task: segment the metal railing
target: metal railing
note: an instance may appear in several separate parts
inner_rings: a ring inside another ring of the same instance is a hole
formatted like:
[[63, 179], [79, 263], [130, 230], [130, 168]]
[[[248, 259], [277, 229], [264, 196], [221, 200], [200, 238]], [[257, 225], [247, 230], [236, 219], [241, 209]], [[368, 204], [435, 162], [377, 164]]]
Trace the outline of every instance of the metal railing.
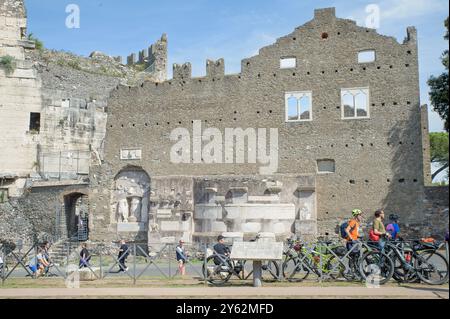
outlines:
[[[134, 285], [138, 280], [155, 278], [168, 280], [176, 278], [179, 274], [178, 263], [176, 259], [176, 243], [157, 244], [158, 248], [150, 251], [146, 250], [148, 243], [129, 243], [125, 252], [119, 255], [119, 244], [89, 243], [87, 248], [90, 254], [89, 261], [84, 263], [80, 255], [81, 247], [79, 242], [68, 241], [63, 244], [58, 242], [59, 251], [53, 251], [51, 246], [47, 253], [47, 258], [50, 263], [39, 275], [30, 268], [30, 264], [34, 264], [42, 248], [42, 244], [38, 243], [27, 247], [21, 251], [0, 244], [0, 253], [5, 267], [0, 268], [0, 277], [3, 283], [10, 278], [24, 278], [51, 277], [55, 276], [65, 279], [69, 278], [74, 269], [78, 269], [78, 272], [88, 272], [91, 279], [102, 280], [106, 278], [118, 278], [129, 277]], [[204, 280], [202, 268], [207, 251], [207, 246], [202, 244], [186, 244], [185, 249], [189, 252], [185, 261], [186, 272], [200, 280]], [[77, 249], [72, 248], [77, 245]]]
[[[88, 243], [87, 249], [90, 253], [90, 260], [86, 263], [81, 263], [79, 242], [67, 241], [62, 261], [58, 263], [54, 262], [43, 272], [42, 276], [55, 276], [66, 280], [75, 269], [89, 274], [90, 280], [102, 280], [112, 278], [129, 278], [134, 286], [139, 280], [150, 279], [163, 279], [168, 280], [176, 278], [179, 274], [179, 269], [176, 257], [176, 244], [172, 243], [161, 244], [137, 243], [128, 243], [125, 253], [119, 254], [119, 243]], [[297, 264], [301, 264], [305, 271], [309, 272], [314, 280], [318, 282], [333, 280], [343, 271], [350, 271], [350, 265], [351, 255], [373, 247], [374, 243], [363, 241], [359, 241], [348, 250], [345, 247], [345, 241], [321, 241], [303, 242], [300, 250], [294, 250], [291, 244], [286, 243], [284, 251], [283, 260], [272, 262], [277, 263], [279, 272], [273, 279], [280, 281], [291, 281], [289, 277], [285, 276], [284, 271], [285, 264], [289, 258], [295, 257]], [[40, 251], [41, 243], [26, 246], [16, 247], [0, 243], [0, 257], [4, 264], [0, 268], [0, 277], [3, 283], [10, 278], [37, 278], [37, 274], [29, 268], [30, 260], [36, 259]], [[185, 262], [186, 272], [194, 278], [207, 284], [207, 280], [202, 268], [206, 263], [206, 258], [212, 254], [211, 246], [202, 243], [184, 244], [188, 257]], [[247, 280], [252, 274], [250, 263], [243, 263], [247, 266], [242, 270], [242, 275], [238, 276], [238, 280]], [[440, 250], [445, 249], [444, 255], [448, 264], [449, 261], [448, 250], [448, 242], [442, 242]], [[50, 249], [48, 253], [49, 259], [61, 259], [61, 250], [58, 255]], [[401, 241], [406, 245], [413, 245], [417, 240]], [[336, 250], [337, 246], [342, 250], [339, 254]], [[73, 250], [72, 245], [79, 248]], [[329, 265], [330, 260], [334, 261]]]

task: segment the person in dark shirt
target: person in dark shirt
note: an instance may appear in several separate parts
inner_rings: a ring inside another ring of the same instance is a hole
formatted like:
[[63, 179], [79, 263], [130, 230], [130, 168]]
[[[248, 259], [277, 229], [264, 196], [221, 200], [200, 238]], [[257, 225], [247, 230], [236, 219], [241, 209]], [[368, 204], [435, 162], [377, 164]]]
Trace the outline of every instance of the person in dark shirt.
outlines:
[[128, 268], [125, 263], [127, 258], [129, 254], [129, 249], [127, 245], [126, 244], [125, 240], [121, 240], [121, 245], [119, 251], [118, 259], [119, 263], [119, 272], [124, 271], [128, 271]]
[[185, 275], [185, 265], [187, 261], [187, 253], [183, 245], [184, 245], [185, 241], [184, 243], [183, 239], [180, 239], [179, 243], [176, 248], [176, 257], [178, 264], [178, 270], [180, 275], [183, 276]]
[[87, 248], [87, 244], [85, 243], [82, 244], [82, 249], [80, 252], [80, 256], [79, 267], [81, 268], [88, 267], [90, 266], [89, 261], [90, 263], [91, 256]]
[[[225, 240], [224, 241], [224, 236], [220, 235], [219, 235], [217, 239], [218, 243], [213, 246], [215, 253], [223, 256], [227, 256], [228, 257], [230, 253], [231, 253], [229, 248], [224, 244]], [[214, 258], [214, 263], [217, 265], [221, 264], [222, 262], [221, 258], [217, 257]]]

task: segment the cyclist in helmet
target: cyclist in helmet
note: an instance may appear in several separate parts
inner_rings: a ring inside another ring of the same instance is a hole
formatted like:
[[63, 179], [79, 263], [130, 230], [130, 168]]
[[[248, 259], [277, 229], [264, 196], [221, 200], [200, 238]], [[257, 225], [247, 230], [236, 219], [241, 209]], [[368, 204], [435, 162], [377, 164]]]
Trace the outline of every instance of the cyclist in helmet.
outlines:
[[394, 214], [390, 214], [389, 219], [390, 223], [386, 226], [386, 231], [391, 234], [391, 238], [395, 240], [395, 239], [399, 238], [400, 228], [398, 224], [398, 219], [399, 219], [398, 215]]
[[[352, 219], [350, 220], [349, 221], [345, 231], [347, 235], [346, 242], [347, 240], [346, 246], [349, 251], [353, 246], [354, 244], [354, 241], [358, 240], [359, 236], [359, 231], [360, 223], [362, 222], [362, 218], [363, 212], [359, 209], [355, 209], [353, 210], [352, 211]], [[355, 249], [352, 253], [356, 253]]]

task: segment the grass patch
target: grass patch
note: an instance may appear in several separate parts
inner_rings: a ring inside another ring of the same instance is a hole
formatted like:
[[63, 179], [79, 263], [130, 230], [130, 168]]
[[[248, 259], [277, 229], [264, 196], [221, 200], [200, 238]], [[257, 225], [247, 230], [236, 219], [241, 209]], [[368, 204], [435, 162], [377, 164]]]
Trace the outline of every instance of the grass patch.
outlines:
[[16, 62], [14, 58], [14, 57], [7, 55], [5, 56], [0, 57], [0, 67], [2, 67], [5, 71], [7, 75], [13, 73], [16, 68]]

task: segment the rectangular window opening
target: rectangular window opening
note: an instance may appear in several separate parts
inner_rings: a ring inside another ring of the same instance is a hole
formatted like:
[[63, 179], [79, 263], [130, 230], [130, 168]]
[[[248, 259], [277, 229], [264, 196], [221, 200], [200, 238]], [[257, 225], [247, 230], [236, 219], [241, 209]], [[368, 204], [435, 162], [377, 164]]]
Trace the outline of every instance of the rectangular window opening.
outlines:
[[29, 129], [30, 133], [39, 133], [40, 131], [40, 113], [36, 113], [32, 112], [30, 115]]
[[280, 61], [280, 67], [281, 69], [285, 69], [296, 68], [296, 58], [294, 57], [288, 57], [286, 58], [281, 58]]
[[376, 58], [375, 50], [363, 50], [365, 51], [360, 51], [358, 54], [358, 63], [366, 63], [375, 62]]
[[335, 161], [332, 159], [319, 159], [321, 160], [317, 160], [317, 169], [318, 173], [335, 173], [335, 169], [336, 169], [335, 165]]

